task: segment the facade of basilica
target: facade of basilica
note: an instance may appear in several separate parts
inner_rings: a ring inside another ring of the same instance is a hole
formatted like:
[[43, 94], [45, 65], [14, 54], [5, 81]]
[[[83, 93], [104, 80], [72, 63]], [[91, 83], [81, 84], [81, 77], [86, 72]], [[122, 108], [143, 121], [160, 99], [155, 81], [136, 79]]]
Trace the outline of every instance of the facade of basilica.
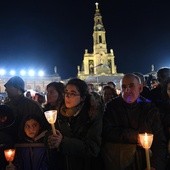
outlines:
[[[85, 51], [83, 61], [81, 66], [82, 67], [78, 66], [78, 72], [77, 77], [81, 79], [86, 81], [88, 83], [94, 83], [98, 84], [102, 83], [106, 83], [109, 81], [114, 81], [117, 85], [123, 75], [122, 73], [117, 73], [117, 68], [115, 64], [115, 58], [113, 49], [108, 50], [107, 47], [106, 37], [106, 33], [100, 12], [99, 5], [100, 4], [96, 3], [96, 7], [94, 17], [93, 39], [93, 51], [91, 54], [86, 48]], [[48, 75], [41, 77], [23, 77], [21, 76], [25, 82], [25, 89], [28, 90], [33, 90], [37, 92], [45, 92], [47, 84], [48, 84], [53, 81], [57, 81], [57, 82], [61, 81], [61, 78], [55, 70], [53, 75]], [[0, 77], [0, 93], [4, 93], [5, 91], [4, 84], [10, 79], [8, 78], [13, 77], [9, 75], [5, 75]]]
[[91, 83], [105, 83], [108, 81], [113, 81], [118, 82], [119, 80], [123, 75], [124, 74], [118, 73], [117, 72], [117, 68], [115, 64], [115, 58], [113, 49], [110, 49], [108, 53], [106, 38], [106, 33], [100, 12], [99, 5], [100, 4], [96, 3], [96, 7], [94, 17], [93, 37], [93, 52], [89, 53], [87, 49], [85, 49], [84, 58], [82, 63], [82, 67], [78, 66], [78, 75], [77, 75], [79, 78]]

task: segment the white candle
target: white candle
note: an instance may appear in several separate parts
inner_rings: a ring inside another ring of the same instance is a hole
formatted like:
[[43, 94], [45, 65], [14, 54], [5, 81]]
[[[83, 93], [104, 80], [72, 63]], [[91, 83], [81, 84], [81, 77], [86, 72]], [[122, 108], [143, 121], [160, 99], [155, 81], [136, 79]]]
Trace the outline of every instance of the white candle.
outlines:
[[45, 116], [47, 120], [51, 125], [53, 134], [56, 134], [55, 125], [54, 124], [57, 118], [57, 110], [52, 110], [44, 112]]
[[14, 158], [15, 154], [15, 149], [11, 149], [7, 150], [4, 150], [5, 157], [7, 161], [12, 162]]
[[150, 170], [151, 168], [150, 164], [150, 160], [149, 149], [145, 149], [146, 161], [147, 166], [147, 170]]
[[148, 149], [151, 147], [153, 139], [153, 134], [143, 133], [145, 134], [139, 134], [140, 141], [143, 148]]
[[55, 136], [56, 132], [55, 125], [53, 124], [51, 124], [52, 128], [52, 131]]
[[140, 141], [142, 146], [145, 150], [146, 160], [147, 166], [147, 170], [150, 170], [151, 166], [150, 165], [150, 161], [149, 150], [152, 144], [153, 138], [153, 134], [149, 134], [145, 133], [143, 134], [139, 134]]

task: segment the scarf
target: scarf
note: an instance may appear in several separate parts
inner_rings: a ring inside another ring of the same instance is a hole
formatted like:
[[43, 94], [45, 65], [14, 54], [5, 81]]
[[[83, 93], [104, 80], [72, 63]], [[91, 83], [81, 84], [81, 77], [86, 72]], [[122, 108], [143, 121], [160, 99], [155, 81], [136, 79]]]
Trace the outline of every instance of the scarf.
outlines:
[[83, 102], [78, 105], [72, 108], [66, 108], [65, 104], [61, 106], [60, 113], [61, 111], [61, 114], [67, 117], [69, 117], [74, 116], [74, 117], [78, 115], [82, 108], [84, 104], [84, 102]]

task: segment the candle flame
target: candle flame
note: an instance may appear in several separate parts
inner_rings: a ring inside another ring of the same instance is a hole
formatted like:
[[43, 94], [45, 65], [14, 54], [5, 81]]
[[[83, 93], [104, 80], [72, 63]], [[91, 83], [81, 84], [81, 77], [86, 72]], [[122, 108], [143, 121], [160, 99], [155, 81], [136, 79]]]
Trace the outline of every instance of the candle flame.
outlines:
[[6, 160], [9, 161], [13, 161], [15, 154], [15, 149], [9, 149], [4, 151]]
[[143, 148], [148, 149], [151, 147], [153, 139], [153, 134], [149, 134], [145, 132], [144, 134], [139, 134], [140, 138], [141, 144], [143, 147]]

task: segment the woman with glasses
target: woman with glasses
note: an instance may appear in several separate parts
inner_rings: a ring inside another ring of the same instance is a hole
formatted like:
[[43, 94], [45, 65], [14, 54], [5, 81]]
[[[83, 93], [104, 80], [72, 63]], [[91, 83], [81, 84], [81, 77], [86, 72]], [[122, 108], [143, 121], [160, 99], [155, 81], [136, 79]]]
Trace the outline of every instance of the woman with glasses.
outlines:
[[102, 108], [98, 107], [93, 97], [89, 93], [87, 84], [83, 81], [77, 78], [75, 78], [68, 81], [65, 88], [64, 97], [64, 102], [60, 107], [56, 123], [56, 135], [50, 135], [48, 138], [48, 145], [50, 149], [53, 153], [50, 157], [51, 163], [50, 161], [51, 169], [64, 170], [91, 170], [96, 168], [97, 162], [97, 157], [99, 153], [100, 149], [101, 142], [102, 120]]

